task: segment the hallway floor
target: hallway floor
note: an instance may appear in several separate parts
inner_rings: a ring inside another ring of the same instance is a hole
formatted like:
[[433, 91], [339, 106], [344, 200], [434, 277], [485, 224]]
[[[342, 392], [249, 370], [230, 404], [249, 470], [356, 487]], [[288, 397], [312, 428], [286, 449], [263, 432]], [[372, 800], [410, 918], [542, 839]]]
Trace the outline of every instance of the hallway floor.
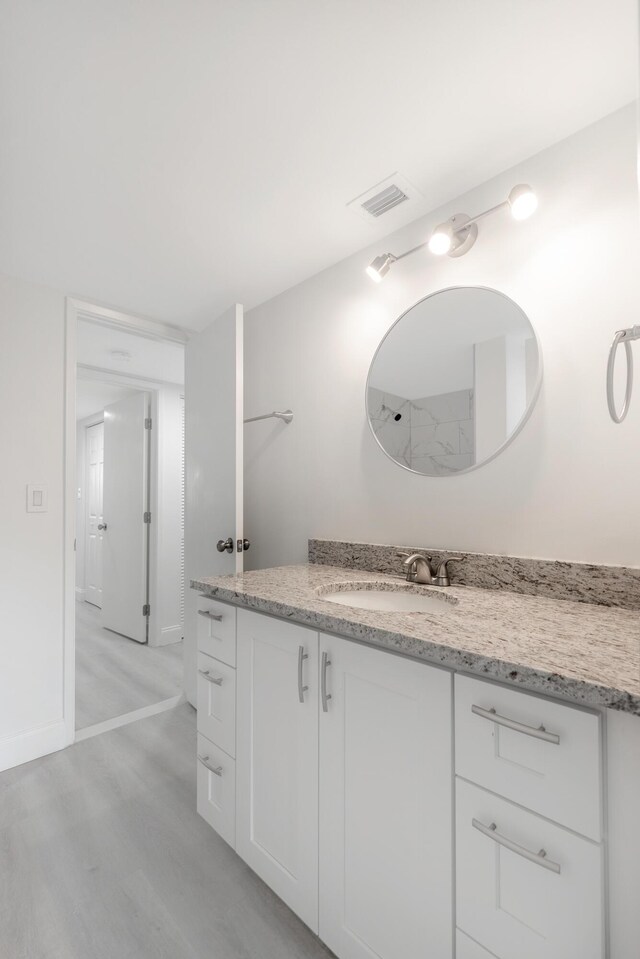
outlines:
[[76, 602], [76, 730], [120, 716], [136, 709], [166, 700], [182, 692], [183, 660], [182, 642], [162, 647], [150, 647], [101, 628], [101, 610], [85, 602]]
[[0, 956], [15, 959], [328, 959], [332, 955], [196, 813], [196, 712], [186, 703], [177, 708], [80, 742], [60, 752], [0, 774]]

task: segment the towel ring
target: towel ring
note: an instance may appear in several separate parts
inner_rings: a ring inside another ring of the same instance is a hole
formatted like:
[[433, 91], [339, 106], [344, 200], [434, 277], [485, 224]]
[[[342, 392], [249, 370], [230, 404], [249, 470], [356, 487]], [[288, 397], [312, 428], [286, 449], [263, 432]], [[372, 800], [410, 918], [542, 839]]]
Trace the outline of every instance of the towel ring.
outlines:
[[[609, 412], [613, 421], [618, 424], [624, 420], [629, 410], [633, 387], [633, 358], [631, 346], [631, 340], [640, 339], [640, 326], [635, 326], [631, 328], [617, 331], [613, 340], [609, 353], [607, 368], [607, 400]], [[626, 383], [623, 404], [620, 413], [616, 410], [613, 385], [616, 354], [618, 347], [621, 343], [624, 345], [626, 357]]]

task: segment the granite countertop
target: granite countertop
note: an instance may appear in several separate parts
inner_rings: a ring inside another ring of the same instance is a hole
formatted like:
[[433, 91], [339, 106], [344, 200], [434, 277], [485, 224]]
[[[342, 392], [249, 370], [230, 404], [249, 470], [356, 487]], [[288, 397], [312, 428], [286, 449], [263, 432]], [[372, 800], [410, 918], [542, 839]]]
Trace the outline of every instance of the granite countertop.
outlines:
[[640, 715], [640, 611], [464, 586], [441, 588], [411, 585], [412, 590], [432, 592], [444, 599], [443, 612], [408, 613], [356, 609], [323, 600], [319, 592], [331, 584], [403, 584], [402, 577], [326, 565], [302, 565], [271, 568], [227, 576], [207, 577], [190, 582], [192, 587], [220, 600], [287, 619], [439, 665], [489, 678], [590, 706], [611, 708]]

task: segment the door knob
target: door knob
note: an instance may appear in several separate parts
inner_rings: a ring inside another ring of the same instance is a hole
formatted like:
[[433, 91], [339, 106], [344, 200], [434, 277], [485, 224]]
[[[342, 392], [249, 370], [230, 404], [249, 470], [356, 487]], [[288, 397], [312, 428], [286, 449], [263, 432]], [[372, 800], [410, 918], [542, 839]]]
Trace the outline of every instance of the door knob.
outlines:
[[246, 539], [237, 539], [237, 552], [241, 553], [242, 552], [248, 550], [250, 547], [250, 540]]
[[100, 523], [102, 524], [98, 524], [97, 529], [101, 531], [107, 529], [107, 524], [105, 523]]
[[216, 545], [217, 550], [221, 553], [225, 551], [229, 553], [233, 553], [234, 547], [233, 538], [229, 537], [225, 540], [219, 540]]

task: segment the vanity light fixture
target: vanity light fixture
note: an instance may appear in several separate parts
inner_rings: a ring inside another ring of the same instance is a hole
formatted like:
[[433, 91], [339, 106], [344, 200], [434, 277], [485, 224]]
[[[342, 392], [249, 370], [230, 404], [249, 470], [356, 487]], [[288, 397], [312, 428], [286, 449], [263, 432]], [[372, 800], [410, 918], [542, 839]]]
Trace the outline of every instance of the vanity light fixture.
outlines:
[[426, 247], [435, 255], [448, 255], [452, 257], [459, 257], [467, 253], [475, 243], [478, 233], [477, 221], [508, 206], [515, 220], [524, 220], [534, 213], [538, 204], [537, 196], [528, 184], [518, 184], [511, 190], [507, 199], [499, 204], [471, 218], [464, 214], [456, 214], [435, 228], [428, 240], [400, 255], [387, 253], [377, 256], [366, 269], [367, 274], [376, 282], [380, 282], [394, 263], [413, 253]]
[[379, 284], [397, 258], [392, 254], [388, 253], [377, 256], [365, 270], [371, 279]]

